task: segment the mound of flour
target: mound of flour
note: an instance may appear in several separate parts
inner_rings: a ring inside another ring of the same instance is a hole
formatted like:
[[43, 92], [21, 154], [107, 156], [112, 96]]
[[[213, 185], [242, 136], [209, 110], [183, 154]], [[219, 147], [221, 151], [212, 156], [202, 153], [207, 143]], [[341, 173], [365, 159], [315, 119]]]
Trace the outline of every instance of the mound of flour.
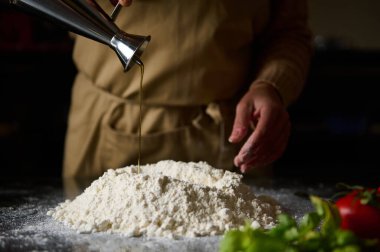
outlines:
[[188, 163], [166, 160], [153, 164], [141, 166], [139, 174], [136, 166], [130, 166], [114, 170], [110, 169], [94, 182], [80, 195], [71, 201], [67, 200], [56, 207], [48, 211], [48, 215], [81, 233], [98, 232], [120, 233], [129, 236], [149, 236], [174, 238], [184, 236], [192, 237], [223, 234], [227, 230], [241, 227], [247, 220], [255, 227], [269, 228], [273, 227], [276, 216], [280, 211], [279, 206], [269, 199], [265, 200], [255, 196], [247, 186], [241, 182], [242, 176], [236, 173], [213, 168], [204, 162]]

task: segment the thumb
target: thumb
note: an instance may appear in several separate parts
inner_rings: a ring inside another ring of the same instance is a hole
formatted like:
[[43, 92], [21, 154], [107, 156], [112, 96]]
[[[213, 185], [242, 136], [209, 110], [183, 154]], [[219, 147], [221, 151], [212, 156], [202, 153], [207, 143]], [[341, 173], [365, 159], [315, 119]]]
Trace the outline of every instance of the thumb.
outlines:
[[123, 6], [130, 6], [132, 4], [132, 0], [110, 0], [111, 3], [115, 6], [119, 3]]
[[122, 4], [124, 6], [130, 6], [132, 4], [132, 0], [119, 0], [120, 4]]
[[231, 134], [229, 138], [229, 142], [234, 143], [240, 142], [246, 135], [248, 131], [250, 123], [252, 106], [249, 103], [242, 101], [237, 105], [235, 118]]

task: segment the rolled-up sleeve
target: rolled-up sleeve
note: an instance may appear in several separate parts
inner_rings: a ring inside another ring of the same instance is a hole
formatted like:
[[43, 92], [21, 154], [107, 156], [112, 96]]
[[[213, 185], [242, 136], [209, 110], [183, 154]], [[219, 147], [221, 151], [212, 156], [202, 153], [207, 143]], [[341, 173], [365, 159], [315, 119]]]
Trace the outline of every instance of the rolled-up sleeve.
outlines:
[[303, 88], [308, 73], [310, 61], [313, 52], [312, 43], [312, 34], [308, 26], [308, 9], [306, 0], [273, 0], [271, 19], [268, 28], [262, 35], [259, 41], [257, 49], [259, 61], [256, 67], [256, 71], [255, 78], [252, 85], [260, 83], [267, 83], [273, 85], [279, 92], [284, 102], [287, 106], [294, 102], [300, 94]]

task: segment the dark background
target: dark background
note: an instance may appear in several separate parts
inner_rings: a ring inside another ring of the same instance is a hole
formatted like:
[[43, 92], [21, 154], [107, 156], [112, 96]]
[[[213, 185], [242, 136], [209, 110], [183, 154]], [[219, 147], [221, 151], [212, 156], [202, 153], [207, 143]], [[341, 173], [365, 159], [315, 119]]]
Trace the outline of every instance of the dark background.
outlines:
[[[331, 3], [322, 0], [310, 1], [311, 25], [315, 34], [315, 52], [305, 89], [297, 103], [289, 108], [293, 128], [288, 148], [283, 157], [275, 164], [274, 173], [283, 176], [298, 176], [311, 177], [321, 175], [334, 177], [345, 176], [357, 177], [362, 176], [380, 177], [380, 101], [379, 97], [380, 73], [380, 43], [379, 35], [380, 19], [371, 14], [380, 12], [378, 1], [335, 1]], [[0, 0], [0, 168], [2, 176], [50, 176], [59, 177], [61, 172], [64, 137], [70, 100], [71, 85], [76, 71], [71, 58], [72, 42], [68, 37], [66, 31], [46, 21], [25, 14], [10, 7], [7, 1]]]
[[71, 57], [72, 43], [65, 30], [46, 21], [21, 12], [9, 6], [8, 1], [0, 1], [0, 149], [0, 167], [2, 176], [60, 176], [61, 172], [64, 135], [66, 128], [72, 82], [75, 74], [75, 70]]

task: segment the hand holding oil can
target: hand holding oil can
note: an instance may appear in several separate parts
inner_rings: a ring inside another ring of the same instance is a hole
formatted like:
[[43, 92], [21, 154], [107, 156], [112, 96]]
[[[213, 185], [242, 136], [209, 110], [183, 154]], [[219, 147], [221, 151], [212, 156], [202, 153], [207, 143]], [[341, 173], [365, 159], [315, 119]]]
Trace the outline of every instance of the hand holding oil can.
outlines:
[[49, 19], [53, 22], [62, 25], [69, 30], [73, 32], [109, 46], [115, 51], [121, 62], [125, 71], [131, 69], [134, 64], [142, 65], [140, 58], [150, 40], [150, 36], [137, 35], [124, 32], [118, 28], [114, 21], [122, 5], [118, 4], [110, 16], [99, 6], [95, 0], [11, 0], [9, 2], [25, 10]]

